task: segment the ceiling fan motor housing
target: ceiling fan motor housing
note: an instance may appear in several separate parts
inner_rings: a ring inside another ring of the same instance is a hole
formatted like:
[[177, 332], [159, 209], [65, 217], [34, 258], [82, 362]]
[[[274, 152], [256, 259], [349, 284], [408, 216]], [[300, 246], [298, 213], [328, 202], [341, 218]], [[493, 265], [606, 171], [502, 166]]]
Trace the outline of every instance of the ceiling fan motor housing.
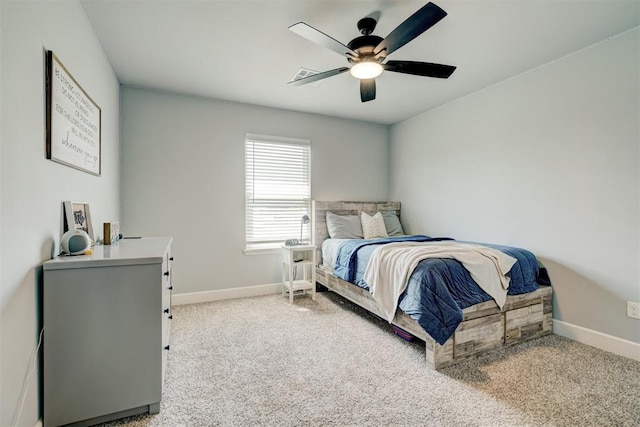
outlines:
[[[374, 48], [384, 39], [380, 37], [375, 35], [363, 35], [365, 36], [360, 36], [350, 41], [347, 46], [360, 54], [360, 59], [374, 56]], [[349, 58], [349, 62], [353, 62], [355, 61]]]

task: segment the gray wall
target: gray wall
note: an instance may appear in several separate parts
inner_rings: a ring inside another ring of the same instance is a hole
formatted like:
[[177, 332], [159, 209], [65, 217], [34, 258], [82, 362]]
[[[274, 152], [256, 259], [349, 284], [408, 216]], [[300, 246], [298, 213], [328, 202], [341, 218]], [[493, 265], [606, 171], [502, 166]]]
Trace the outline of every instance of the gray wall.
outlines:
[[244, 197], [244, 137], [246, 132], [311, 139], [311, 185], [313, 198], [335, 200], [385, 200], [388, 196], [388, 127], [322, 116], [123, 87], [121, 94], [122, 123], [122, 228], [125, 235], [171, 235], [174, 239], [174, 293], [186, 293], [276, 283], [281, 281], [281, 254], [247, 255], [243, 253], [245, 238]]
[[537, 254], [549, 268], [554, 287], [554, 319], [638, 343], [640, 339], [640, 322], [626, 317], [626, 300], [640, 301], [639, 205], [640, 201], [639, 170], [639, 33], [636, 29], [396, 125], [391, 128], [391, 198], [403, 201], [403, 221], [410, 231], [469, 240], [494, 242], [529, 248]]
[[[41, 326], [38, 312], [41, 263], [56, 253], [60, 230], [60, 203], [64, 200], [89, 201], [98, 236], [101, 222], [119, 219], [126, 235], [172, 235], [175, 239], [176, 293], [195, 292], [278, 282], [280, 278], [280, 255], [244, 256], [244, 132], [308, 138], [312, 141], [312, 196], [317, 199], [391, 199], [403, 201], [403, 217], [407, 230], [529, 247], [548, 264], [555, 284], [555, 318], [640, 343], [638, 322], [624, 317], [625, 300], [640, 301], [639, 228], [638, 30], [615, 38], [397, 125], [391, 128], [333, 118], [127, 88], [120, 93], [114, 74], [80, 5], [76, 1], [0, 2], [1, 55], [0, 62], [0, 425], [11, 425], [27, 383], [28, 387], [20, 425], [34, 426], [38, 418], [38, 369], [26, 382]], [[44, 159], [44, 49], [52, 49], [102, 109], [102, 177], [96, 177]], [[123, 140], [122, 157], [119, 150], [120, 131]]]
[[[40, 299], [41, 275], [39, 267], [57, 251], [61, 227], [61, 202], [67, 199], [89, 202], [95, 228], [101, 231], [101, 223], [119, 217], [119, 84], [79, 3], [75, 1], [12, 2], [2, 0], [0, 4], [1, 48], [1, 92], [0, 201], [0, 380], [0, 426], [12, 425], [27, 383], [28, 388], [19, 425], [34, 426], [38, 419], [38, 368], [26, 382], [27, 375], [33, 363], [41, 321], [38, 311]], [[74, 77], [102, 109], [102, 177], [97, 177], [45, 159], [45, 131], [44, 52], [52, 49]]]

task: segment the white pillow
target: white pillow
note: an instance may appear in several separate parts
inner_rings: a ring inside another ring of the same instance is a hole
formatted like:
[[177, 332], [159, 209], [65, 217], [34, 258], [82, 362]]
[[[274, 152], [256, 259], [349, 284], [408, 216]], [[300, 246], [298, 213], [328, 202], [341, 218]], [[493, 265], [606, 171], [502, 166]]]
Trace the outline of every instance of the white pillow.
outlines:
[[365, 212], [361, 212], [361, 221], [364, 239], [368, 239], [388, 237], [385, 226], [384, 219], [381, 213], [379, 212], [372, 216]]

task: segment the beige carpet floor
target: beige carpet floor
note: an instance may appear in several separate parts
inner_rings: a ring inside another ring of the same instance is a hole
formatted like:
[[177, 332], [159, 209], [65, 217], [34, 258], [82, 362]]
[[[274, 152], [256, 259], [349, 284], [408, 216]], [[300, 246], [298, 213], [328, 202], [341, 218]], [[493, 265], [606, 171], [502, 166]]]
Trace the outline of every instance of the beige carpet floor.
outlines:
[[332, 293], [319, 293], [316, 302], [307, 297], [296, 298], [294, 305], [277, 295], [175, 307], [163, 400], [159, 414], [132, 417], [107, 424], [129, 426], [512, 426], [640, 426], [640, 363], [557, 336], [552, 335], [483, 356], [440, 371], [429, 369], [424, 362], [424, 343], [408, 343], [393, 334], [389, 325]]

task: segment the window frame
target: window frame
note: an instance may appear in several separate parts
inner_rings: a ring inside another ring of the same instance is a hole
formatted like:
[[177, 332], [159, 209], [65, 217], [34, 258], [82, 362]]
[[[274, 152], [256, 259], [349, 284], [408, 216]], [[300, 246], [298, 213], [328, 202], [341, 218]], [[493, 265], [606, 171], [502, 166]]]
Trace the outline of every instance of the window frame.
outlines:
[[[256, 184], [255, 169], [255, 151], [250, 155], [249, 150], [255, 147], [255, 143], [265, 145], [274, 144], [274, 148], [279, 145], [289, 145], [306, 148], [306, 153], [301, 156], [301, 160], [306, 161], [306, 184], [304, 178], [300, 181], [307, 185], [306, 197], [299, 199], [304, 205], [300, 210], [300, 218], [296, 228], [302, 224], [302, 215], [306, 214], [310, 216], [309, 212], [311, 205], [311, 141], [307, 139], [277, 136], [252, 133], [245, 133], [244, 175], [245, 179], [245, 230], [244, 253], [248, 255], [254, 255], [278, 252], [281, 246], [287, 238], [300, 238], [300, 233], [296, 232], [295, 236], [284, 237], [284, 233], [277, 240], [261, 241], [249, 241], [250, 235], [250, 228], [255, 227], [255, 223], [250, 223], [251, 200], [249, 193], [250, 187], [255, 195]], [[303, 230], [303, 240], [310, 237], [310, 222]], [[293, 200], [295, 205], [295, 197], [292, 199], [285, 196], [282, 201], [286, 217], [285, 200]], [[289, 219], [288, 228], [292, 227], [292, 220]], [[291, 178], [284, 174], [280, 179]], [[249, 175], [250, 169], [254, 174], [251, 178]], [[305, 165], [300, 165], [300, 169], [304, 170]], [[249, 164], [250, 160], [254, 161], [252, 165]]]

